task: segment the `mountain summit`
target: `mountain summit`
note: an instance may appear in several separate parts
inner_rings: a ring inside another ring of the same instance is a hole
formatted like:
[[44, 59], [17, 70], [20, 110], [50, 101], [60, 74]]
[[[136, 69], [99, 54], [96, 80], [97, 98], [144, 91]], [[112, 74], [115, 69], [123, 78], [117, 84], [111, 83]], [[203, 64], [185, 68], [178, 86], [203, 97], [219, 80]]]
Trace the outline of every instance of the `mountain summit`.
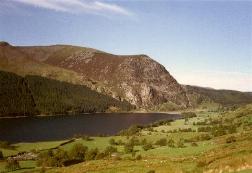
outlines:
[[168, 102], [173, 103], [182, 107], [187, 107], [189, 103], [184, 89], [169, 73], [163, 66], [146, 55], [115, 55], [94, 49], [90, 48], [65, 45], [41, 46], [12, 46], [5, 42], [1, 42], [0, 47], [0, 69], [16, 73], [23, 76], [28, 74], [37, 75], [63, 81], [85, 85], [97, 91], [111, 96], [119, 100], [125, 100], [138, 107], [148, 107]]

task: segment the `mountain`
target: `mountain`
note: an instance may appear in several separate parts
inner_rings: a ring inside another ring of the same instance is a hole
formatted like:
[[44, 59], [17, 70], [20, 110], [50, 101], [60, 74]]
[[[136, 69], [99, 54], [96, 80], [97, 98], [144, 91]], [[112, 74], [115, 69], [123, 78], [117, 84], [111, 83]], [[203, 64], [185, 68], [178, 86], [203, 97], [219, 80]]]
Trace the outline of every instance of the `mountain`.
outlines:
[[138, 107], [146, 108], [168, 102], [170, 102], [181, 107], [186, 108], [189, 104], [188, 98], [184, 89], [169, 73], [163, 66], [146, 55], [130, 55], [126, 56], [109, 54], [95, 49], [89, 48], [65, 45], [43, 46], [13, 46], [5, 42], [0, 42], [0, 69], [6, 71], [12, 72], [22, 76], [29, 75], [35, 75], [57, 80], [86, 86], [101, 93], [111, 96], [121, 101], [125, 100]]
[[194, 107], [198, 107], [197, 106], [205, 103], [218, 104], [222, 106], [229, 106], [236, 105], [247, 104], [252, 103], [252, 94], [249, 92], [243, 92], [231, 90], [217, 90], [210, 88], [199, 87], [197, 86], [184, 85], [184, 88], [186, 92], [189, 99], [190, 105]]
[[113, 98], [94, 91], [87, 87], [82, 85], [76, 85], [69, 83], [37, 76], [32, 76], [28, 75], [24, 77], [19, 76], [13, 73], [5, 72], [0, 70], [0, 116], [18, 116], [23, 115], [28, 116], [40, 114], [53, 114], [51, 115], [60, 114], [73, 113], [77, 112], [84, 113], [96, 112], [117, 111], [128, 111], [134, 108], [132, 105], [125, 101], [121, 102]]
[[210, 88], [206, 88], [186, 85], [180, 85], [163, 66], [146, 55], [115, 55], [91, 48], [66, 45], [38, 46], [13, 46], [6, 42], [0, 42], [0, 70], [11, 72], [24, 77], [29, 76], [39, 76], [61, 82], [65, 82], [69, 84], [84, 86], [94, 91], [113, 98], [122, 102], [124, 101], [143, 109], [155, 111], [165, 111], [183, 109], [189, 107], [194, 107], [203, 106], [204, 107], [213, 106], [217, 107], [222, 106], [228, 106], [238, 104], [252, 103], [252, 94], [248, 92], [243, 92], [227, 90], [215, 90]]

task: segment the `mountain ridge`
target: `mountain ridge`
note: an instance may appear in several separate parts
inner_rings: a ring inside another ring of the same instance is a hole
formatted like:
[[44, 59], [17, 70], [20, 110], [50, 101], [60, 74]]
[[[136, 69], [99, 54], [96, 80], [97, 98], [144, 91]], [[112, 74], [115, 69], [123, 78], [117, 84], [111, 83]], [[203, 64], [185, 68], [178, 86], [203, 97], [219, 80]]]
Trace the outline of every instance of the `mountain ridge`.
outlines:
[[[156, 107], [161, 107], [169, 110], [170, 108], [183, 109], [190, 107], [196, 107], [203, 103], [211, 103], [223, 105], [239, 104], [252, 102], [252, 93], [245, 93], [229, 90], [216, 90], [211, 88], [207, 88], [195, 86], [183, 85], [179, 84], [175, 78], [167, 71], [165, 67], [147, 55], [143, 54], [135, 55], [116, 55], [95, 49], [86, 47], [58, 44], [49, 46], [13, 46], [6, 42], [0, 42], [0, 70], [12, 72], [22, 76], [33, 75], [66, 82], [73, 84], [86, 86], [95, 91], [112, 97], [120, 101], [126, 101], [139, 108], [148, 110]], [[238, 99], [234, 102], [232, 99]]]
[[[119, 100], [126, 100], [139, 107], [148, 107], [168, 101], [170, 101], [187, 108], [188, 102], [185, 92], [175, 79], [170, 74], [163, 66], [146, 55], [115, 55], [94, 49], [82, 47], [60, 45], [52, 46], [14, 46], [8, 45], [6, 46], [1, 46], [1, 51], [8, 55], [6, 56], [1, 56], [1, 59], [5, 59], [8, 63], [1, 66], [3, 70], [4, 66], [12, 72], [19, 74], [22, 73], [22, 68], [16, 71], [11, 69], [12, 64], [10, 64], [11, 60], [16, 61], [23, 59], [23, 61], [32, 60], [33, 66], [40, 67], [41, 70], [32, 69], [31, 65], [27, 67], [27, 63], [23, 63], [25, 67], [24, 74], [29, 74], [35, 71], [38, 72], [34, 75], [39, 75], [50, 78], [58, 79], [57, 75], [54, 75], [50, 68], [59, 68], [75, 74], [79, 78], [77, 82], [81, 84], [86, 85], [93, 89], [107, 94]], [[18, 51], [21, 58], [13, 57], [10, 51], [12, 49]], [[43, 70], [47, 68], [50, 70]], [[26, 73], [25, 70], [29, 70]]]

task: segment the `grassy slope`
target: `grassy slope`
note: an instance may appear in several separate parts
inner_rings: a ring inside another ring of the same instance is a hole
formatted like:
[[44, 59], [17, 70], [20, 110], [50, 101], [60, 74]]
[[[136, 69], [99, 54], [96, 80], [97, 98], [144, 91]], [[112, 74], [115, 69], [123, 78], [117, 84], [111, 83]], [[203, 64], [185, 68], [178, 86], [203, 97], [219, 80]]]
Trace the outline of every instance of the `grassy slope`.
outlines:
[[79, 47], [71, 47], [66, 48], [66, 46], [62, 46], [40, 47], [14, 47], [10, 45], [6, 46], [0, 46], [0, 69], [4, 71], [12, 72], [19, 75], [23, 76], [28, 75], [36, 75], [67, 82], [75, 84], [83, 84], [81, 77], [78, 73], [68, 70], [43, 63], [41, 60], [46, 57], [47, 58], [54, 55], [56, 59], [59, 53], [57, 52], [61, 52], [60, 56], [64, 57], [82, 49]]

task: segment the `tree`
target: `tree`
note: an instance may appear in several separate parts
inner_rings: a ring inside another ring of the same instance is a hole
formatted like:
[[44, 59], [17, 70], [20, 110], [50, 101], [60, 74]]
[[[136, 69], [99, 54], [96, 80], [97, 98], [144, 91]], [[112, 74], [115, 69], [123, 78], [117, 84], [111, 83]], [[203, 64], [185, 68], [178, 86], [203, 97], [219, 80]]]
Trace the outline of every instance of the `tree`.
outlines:
[[235, 136], [231, 136], [226, 139], [226, 143], [232, 143], [236, 141], [236, 140]]
[[89, 148], [80, 143], [75, 143], [77, 144], [74, 144], [70, 151], [69, 155], [71, 159], [78, 160], [84, 161], [83, 160], [85, 159], [85, 155], [88, 149]]
[[184, 142], [184, 140], [182, 139], [180, 139], [177, 144], [178, 147], [181, 148], [185, 147]]
[[13, 159], [9, 159], [11, 160], [7, 160], [7, 165], [6, 163], [5, 169], [8, 171], [14, 171], [21, 168], [20, 167], [20, 166], [18, 161]]
[[139, 139], [135, 137], [132, 137], [129, 141], [130, 144], [133, 145], [139, 145], [140, 143]]
[[92, 149], [87, 152], [85, 156], [85, 160], [93, 160], [97, 157], [96, 156], [99, 152], [100, 151], [96, 148], [94, 149]]
[[158, 145], [162, 146], [166, 146], [167, 144], [167, 139], [166, 138], [162, 138], [158, 140], [157, 140], [155, 144]]
[[111, 138], [109, 141], [109, 144], [112, 145], [116, 145], [115, 139]]
[[151, 143], [146, 143], [146, 144], [142, 146], [143, 150], [147, 151], [148, 150], [153, 149], [153, 147]]
[[2, 160], [4, 158], [3, 153], [0, 149], [0, 160]]
[[0, 148], [11, 149], [12, 147], [8, 141], [0, 141]]
[[65, 163], [68, 159], [69, 161], [69, 158], [67, 152], [61, 149], [57, 149], [55, 153], [54, 152], [53, 161], [53, 165], [59, 167], [64, 166], [64, 161]]
[[192, 141], [191, 146], [195, 147], [199, 145], [195, 142], [193, 142]]
[[155, 170], [151, 170], [146, 173], [155, 173]]
[[104, 152], [107, 156], [109, 156], [113, 153], [117, 152], [117, 148], [116, 148], [112, 146], [108, 146], [108, 148], [107, 146]]
[[121, 130], [119, 133], [119, 135], [124, 136], [130, 136], [138, 134], [141, 129], [140, 127], [136, 125], [133, 125], [131, 126], [127, 129]]
[[128, 143], [124, 145], [124, 149], [125, 153], [130, 153], [134, 151], [134, 145], [132, 143]]
[[175, 147], [175, 143], [173, 139], [169, 139], [168, 142], [168, 146], [171, 147]]
[[147, 144], [147, 141], [145, 137], [143, 140], [142, 138], [141, 145], [143, 145]]
[[38, 156], [37, 163], [38, 166], [46, 167], [50, 166], [54, 166], [53, 163], [53, 151], [51, 150], [49, 150], [45, 152], [41, 152]]
[[95, 158], [97, 160], [102, 159], [106, 157], [106, 154], [104, 152], [101, 152], [97, 153], [97, 154]]
[[136, 160], [141, 160], [142, 158], [142, 156], [140, 154], [136, 156]]

